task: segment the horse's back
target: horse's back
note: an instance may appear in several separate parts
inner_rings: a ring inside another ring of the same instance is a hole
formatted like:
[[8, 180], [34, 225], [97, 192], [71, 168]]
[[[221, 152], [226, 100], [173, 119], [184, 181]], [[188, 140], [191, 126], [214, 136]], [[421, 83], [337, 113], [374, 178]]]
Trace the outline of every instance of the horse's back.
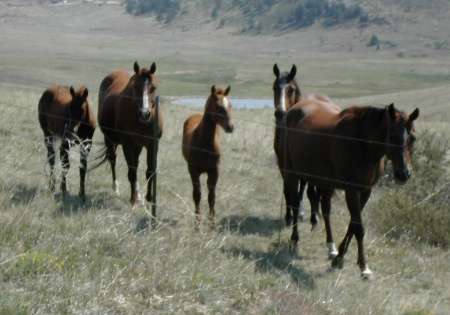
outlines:
[[38, 103], [38, 114], [40, 125], [45, 135], [52, 134], [61, 135], [64, 128], [64, 119], [66, 109], [70, 104], [72, 98], [68, 87], [63, 86], [53, 85], [44, 91]]
[[122, 70], [118, 70], [111, 73], [104, 78], [100, 84], [98, 102], [98, 112], [97, 116], [99, 124], [103, 132], [108, 132], [109, 128], [113, 128], [115, 123], [115, 118], [116, 106], [118, 106], [118, 100], [121, 94], [126, 87], [128, 83], [130, 76], [127, 72]]

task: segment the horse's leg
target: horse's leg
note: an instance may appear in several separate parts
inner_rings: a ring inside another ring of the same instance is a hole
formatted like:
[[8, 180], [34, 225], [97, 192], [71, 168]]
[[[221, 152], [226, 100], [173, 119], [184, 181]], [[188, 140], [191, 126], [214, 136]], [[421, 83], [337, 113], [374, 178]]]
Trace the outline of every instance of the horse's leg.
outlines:
[[367, 265], [365, 258], [364, 251], [364, 244], [363, 242], [365, 231], [364, 227], [362, 223], [361, 213], [363, 210], [371, 194], [371, 188], [360, 192], [360, 216], [361, 222], [360, 229], [355, 232], [355, 234], [358, 244], [358, 264], [361, 270], [361, 275], [364, 279], [368, 279], [372, 276], [372, 272]]
[[299, 218], [301, 222], [304, 221], [305, 212], [304, 209], [302, 202], [303, 200], [304, 191], [307, 183], [303, 180], [299, 180], [297, 186], [298, 184], [298, 193], [297, 191], [298, 199], [298, 204]]
[[70, 149], [70, 140], [66, 138], [64, 138], [63, 140], [62, 138], [62, 143], [60, 149], [60, 157], [62, 168], [61, 191], [64, 198], [66, 195], [67, 191], [66, 176], [70, 167], [69, 151]]
[[200, 177], [200, 173], [193, 167], [189, 166], [189, 171], [193, 187], [193, 199], [195, 206], [195, 212], [197, 224], [201, 222], [201, 213], [200, 208], [201, 192]]
[[[147, 187], [146, 200], [149, 205], [153, 202], [156, 197], [154, 194], [154, 185], [156, 185], [155, 181], [157, 169], [157, 161], [158, 145], [155, 140], [151, 145], [151, 146], [147, 148], [147, 168], [146, 175]], [[152, 216], [156, 218], [156, 209], [155, 204], [152, 204]]]
[[286, 178], [283, 178], [283, 189], [286, 205], [286, 211], [285, 220], [286, 226], [290, 226], [292, 222], [292, 213], [291, 209], [289, 205], [289, 199], [290, 201], [289, 195], [289, 191]]
[[116, 178], [116, 160], [117, 156], [116, 152], [117, 148], [117, 145], [115, 144], [106, 137], [105, 136], [106, 152], [107, 158], [110, 164], [112, 175], [112, 179], [113, 183], [112, 185], [113, 189], [116, 194], [116, 195], [120, 195], [119, 187], [119, 183]]
[[215, 191], [218, 180], [218, 170], [219, 169], [215, 168], [208, 172], [208, 177], [207, 182], [208, 190], [209, 216], [211, 227], [215, 226], [215, 195]]
[[82, 201], [85, 202], [86, 198], [85, 193], [85, 180], [87, 168], [87, 161], [89, 153], [91, 149], [92, 144], [92, 140], [90, 139], [84, 139], [80, 144], [80, 167], [79, 171], [80, 175], [80, 188], [79, 195]]
[[307, 193], [308, 198], [310, 202], [311, 208], [311, 216], [310, 221], [311, 225], [311, 229], [314, 230], [317, 226], [319, 218], [319, 208], [320, 196], [319, 191], [316, 187], [311, 184], [308, 184]]
[[338, 254], [335, 243], [333, 238], [330, 220], [331, 204], [331, 199], [333, 194], [333, 190], [320, 190], [321, 204], [322, 212], [324, 220], [326, 232], [326, 240], [328, 251], [328, 255], [329, 259], [334, 259]]
[[135, 207], [138, 199], [137, 192], [137, 170], [139, 162], [139, 154], [142, 147], [139, 147], [131, 145], [123, 145], [123, 150], [126, 160], [128, 167], [128, 177], [130, 184], [131, 191], [130, 198], [130, 202], [133, 208]]
[[287, 176], [287, 184], [289, 199], [288, 205], [292, 209], [293, 217], [292, 227], [291, 242], [292, 249], [296, 249], [296, 246], [299, 240], [298, 227], [299, 200], [299, 195], [298, 186], [299, 180], [293, 175], [291, 174]]
[[47, 158], [50, 168], [49, 188], [52, 193], [55, 191], [55, 179], [54, 172], [55, 160], [54, 139], [52, 136], [49, 135], [45, 137], [45, 143], [47, 150]]

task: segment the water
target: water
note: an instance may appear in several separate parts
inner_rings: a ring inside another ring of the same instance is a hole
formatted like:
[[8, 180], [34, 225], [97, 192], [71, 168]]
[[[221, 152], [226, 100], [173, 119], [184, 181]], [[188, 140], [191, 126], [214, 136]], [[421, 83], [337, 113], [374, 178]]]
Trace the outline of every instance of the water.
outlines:
[[[230, 98], [230, 100], [234, 109], [252, 109], [269, 108], [273, 108], [273, 99], [262, 99], [240, 98]], [[205, 106], [206, 98], [196, 97], [191, 97], [189, 98], [179, 98], [174, 100], [173, 103], [177, 105], [183, 105], [193, 107], [201, 107]]]

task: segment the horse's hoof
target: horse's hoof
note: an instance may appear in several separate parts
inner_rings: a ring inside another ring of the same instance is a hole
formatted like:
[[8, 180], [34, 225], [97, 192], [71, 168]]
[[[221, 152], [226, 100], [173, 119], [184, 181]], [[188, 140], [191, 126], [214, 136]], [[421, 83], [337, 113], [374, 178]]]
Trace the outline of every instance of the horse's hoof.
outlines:
[[295, 241], [290, 240], [288, 245], [288, 249], [291, 254], [297, 254], [298, 246], [297, 247], [297, 242]]
[[86, 203], [86, 196], [84, 194], [80, 194], [79, 197], [81, 201], [81, 203], [84, 203], [82, 204]]
[[344, 265], [344, 259], [342, 257], [338, 256], [336, 256], [332, 261], [332, 267], [336, 269], [343, 269]]
[[338, 250], [337, 252], [336, 246], [334, 242], [330, 242], [332, 243], [327, 243], [328, 251], [328, 258], [331, 260], [335, 259], [338, 255]]
[[362, 269], [361, 276], [363, 280], [369, 280], [373, 279], [374, 275], [373, 277], [373, 272], [367, 267], [365, 267], [363, 271]]
[[114, 193], [118, 196], [120, 196], [119, 182], [117, 180], [113, 182], [113, 188], [112, 186]]
[[315, 224], [312, 224], [311, 227], [311, 232], [312, 232], [316, 231], [318, 226], [316, 222]]

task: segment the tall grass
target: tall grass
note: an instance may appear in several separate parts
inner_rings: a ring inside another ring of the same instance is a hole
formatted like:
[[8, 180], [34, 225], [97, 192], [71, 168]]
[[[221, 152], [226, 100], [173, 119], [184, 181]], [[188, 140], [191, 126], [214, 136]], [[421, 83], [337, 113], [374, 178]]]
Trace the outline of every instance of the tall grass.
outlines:
[[419, 135], [413, 159], [413, 178], [403, 187], [389, 186], [389, 191], [382, 197], [378, 203], [373, 205], [372, 214], [377, 227], [381, 233], [386, 233], [389, 237], [399, 238], [405, 236], [414, 240], [446, 247], [450, 246], [450, 192], [449, 169], [449, 158], [450, 146], [447, 137], [431, 132], [424, 132]]

